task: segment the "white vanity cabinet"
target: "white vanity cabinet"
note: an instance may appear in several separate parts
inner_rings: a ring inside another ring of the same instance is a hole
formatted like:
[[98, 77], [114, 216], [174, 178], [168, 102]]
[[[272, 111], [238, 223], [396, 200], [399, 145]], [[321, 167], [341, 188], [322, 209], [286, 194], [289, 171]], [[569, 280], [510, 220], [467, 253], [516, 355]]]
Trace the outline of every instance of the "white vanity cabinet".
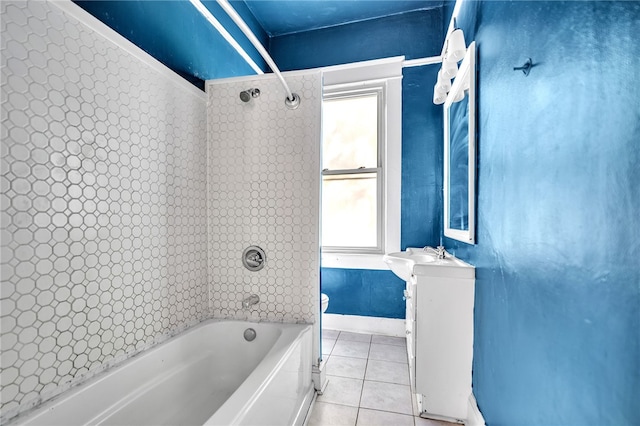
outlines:
[[404, 296], [406, 303], [406, 321], [405, 319], [407, 342], [407, 348], [409, 368], [412, 393], [415, 393], [415, 338], [414, 334], [415, 326], [415, 305], [414, 301], [416, 300], [415, 285], [415, 280], [406, 281], [406, 288], [404, 292]]
[[475, 268], [453, 257], [425, 264], [421, 269], [416, 264], [410, 280], [406, 282], [405, 298], [406, 302], [406, 323], [407, 345], [412, 391], [415, 395], [419, 411], [423, 417], [460, 421], [466, 420], [471, 389], [473, 346], [473, 320], [475, 273]]

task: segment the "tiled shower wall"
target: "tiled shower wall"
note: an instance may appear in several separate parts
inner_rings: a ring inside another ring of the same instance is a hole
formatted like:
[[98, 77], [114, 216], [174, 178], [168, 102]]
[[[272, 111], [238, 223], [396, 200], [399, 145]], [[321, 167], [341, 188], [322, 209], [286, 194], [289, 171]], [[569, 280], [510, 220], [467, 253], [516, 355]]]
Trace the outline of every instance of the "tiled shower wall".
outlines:
[[208, 316], [205, 97], [133, 55], [48, 2], [2, 1], [1, 65], [2, 93], [0, 186], [1, 190], [1, 387], [1, 416], [5, 419], [62, 390], [118, 360]]
[[[320, 112], [322, 93], [320, 73], [287, 75], [286, 79], [292, 90], [301, 97], [300, 106], [292, 111], [285, 106], [285, 92], [274, 76], [216, 83], [208, 82], [208, 159], [209, 255], [208, 272], [211, 288], [211, 309], [214, 317], [258, 320], [314, 323], [319, 312], [319, 240]], [[241, 260], [244, 249], [254, 244], [266, 252], [266, 267], [254, 273], [244, 268]], [[260, 90], [261, 95], [246, 104], [239, 99], [240, 92], [254, 87]], [[252, 294], [260, 295], [260, 303], [248, 309], [242, 308], [242, 299]]]

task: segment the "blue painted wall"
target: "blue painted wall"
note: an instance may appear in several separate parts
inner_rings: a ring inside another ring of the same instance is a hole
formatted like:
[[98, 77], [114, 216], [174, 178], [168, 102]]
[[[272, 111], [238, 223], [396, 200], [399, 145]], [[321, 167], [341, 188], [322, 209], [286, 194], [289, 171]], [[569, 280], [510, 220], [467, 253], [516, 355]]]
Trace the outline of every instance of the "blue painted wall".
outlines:
[[[403, 70], [403, 103], [401, 241], [402, 247], [432, 245], [438, 243], [440, 234], [442, 197], [442, 110], [431, 102], [437, 66], [416, 67]], [[442, 10], [436, 10], [415, 12], [335, 27], [272, 38], [270, 52], [277, 64], [284, 70], [300, 69], [404, 55], [409, 59], [439, 55], [442, 42]], [[402, 299], [405, 283], [389, 271], [322, 268], [321, 289], [330, 297], [328, 313], [397, 318], [405, 318], [405, 305]]]
[[287, 35], [271, 37], [269, 52], [278, 66], [284, 70], [305, 69], [403, 55], [410, 59], [440, 54], [440, 48], [442, 44], [442, 9], [434, 9], [407, 13], [316, 30], [295, 33]]
[[[74, 2], [180, 75], [202, 88], [206, 79], [220, 78], [256, 74], [244, 60], [188, 1], [138, 0], [109, 0], [105, 1], [83, 0]], [[263, 59], [229, 17], [214, 0], [203, 1], [203, 3], [234, 37], [261, 69], [268, 69]], [[232, 2], [237, 11], [264, 45], [268, 45], [268, 36], [256, 21], [244, 2]]]
[[[640, 47], [637, 34], [640, 27], [640, 2], [465, 2], [458, 24], [478, 46], [479, 118], [478, 245], [470, 246], [446, 239], [446, 248], [477, 266], [473, 384], [478, 403], [488, 425], [640, 425], [640, 209], [640, 87], [637, 82], [640, 65]], [[522, 64], [530, 56], [536, 64], [527, 78], [511, 69]]]
[[357, 315], [390, 318], [405, 318], [405, 304], [403, 297], [404, 282], [399, 280], [391, 271], [327, 268], [322, 268], [321, 275], [322, 292], [327, 294], [330, 299], [328, 313], [338, 313], [348, 315]]

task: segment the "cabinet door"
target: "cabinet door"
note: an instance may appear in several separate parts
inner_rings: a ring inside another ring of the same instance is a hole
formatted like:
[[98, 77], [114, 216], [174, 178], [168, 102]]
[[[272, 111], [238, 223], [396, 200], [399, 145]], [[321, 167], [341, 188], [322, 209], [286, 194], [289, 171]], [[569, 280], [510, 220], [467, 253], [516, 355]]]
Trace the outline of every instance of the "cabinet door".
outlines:
[[423, 409], [429, 413], [462, 419], [466, 417], [468, 399], [471, 392], [471, 375], [472, 361], [474, 280], [421, 277], [417, 284], [415, 341], [416, 347], [416, 392], [424, 395]]
[[406, 303], [406, 318], [405, 322], [407, 342], [407, 352], [410, 376], [411, 388], [413, 393], [415, 389], [415, 315], [416, 287], [415, 282], [409, 282], [406, 282], [406, 288], [404, 292], [404, 295]]

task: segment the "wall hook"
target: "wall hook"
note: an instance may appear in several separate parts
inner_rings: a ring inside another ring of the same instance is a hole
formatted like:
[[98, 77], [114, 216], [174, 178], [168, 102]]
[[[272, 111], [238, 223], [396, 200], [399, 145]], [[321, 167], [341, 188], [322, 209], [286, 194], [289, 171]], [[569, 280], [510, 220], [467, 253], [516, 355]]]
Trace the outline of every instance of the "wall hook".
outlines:
[[533, 63], [531, 59], [532, 58], [528, 58], [524, 65], [519, 67], [514, 67], [513, 69], [514, 71], [521, 70], [522, 70], [525, 76], [528, 76], [532, 67], [533, 67]]

